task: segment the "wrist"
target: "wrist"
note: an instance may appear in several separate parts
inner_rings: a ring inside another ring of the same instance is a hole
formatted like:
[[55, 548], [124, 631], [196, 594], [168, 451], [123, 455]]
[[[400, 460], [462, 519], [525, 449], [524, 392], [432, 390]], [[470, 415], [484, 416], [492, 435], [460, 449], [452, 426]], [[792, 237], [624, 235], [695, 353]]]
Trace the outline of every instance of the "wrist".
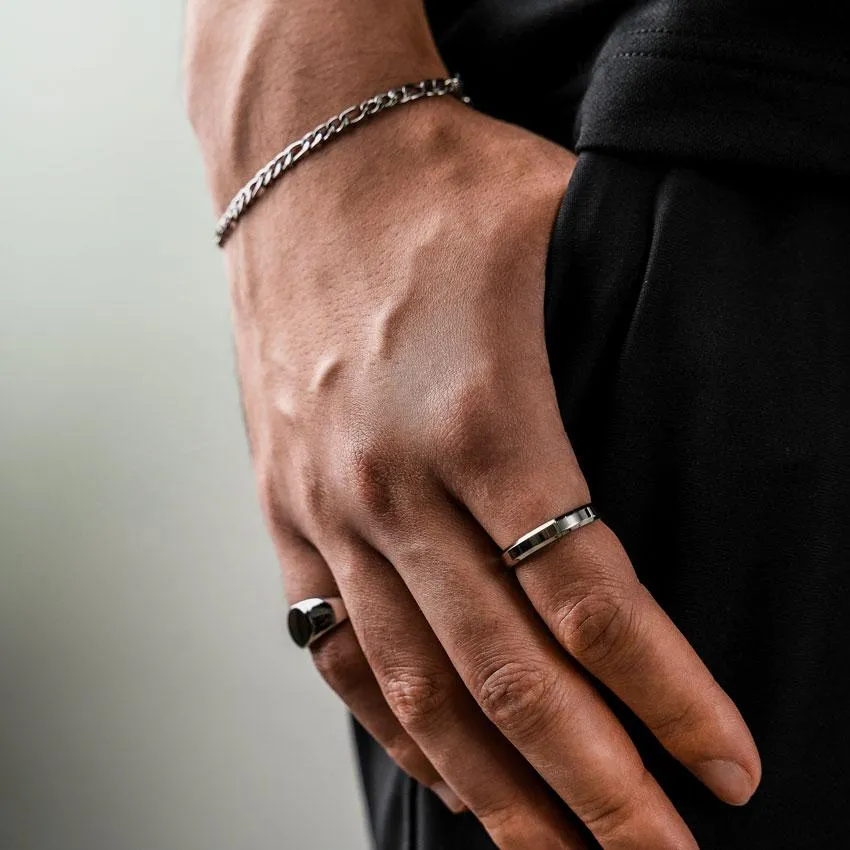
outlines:
[[376, 15], [367, 22], [359, 22], [347, 14], [318, 25], [307, 16], [295, 22], [289, 7], [234, 0], [223, 9], [219, 0], [191, 0], [187, 20], [185, 80], [188, 113], [201, 145], [217, 204], [225, 203], [240, 185], [284, 146], [342, 109], [397, 85], [425, 78], [449, 76], [422, 17], [421, 23], [413, 14]]

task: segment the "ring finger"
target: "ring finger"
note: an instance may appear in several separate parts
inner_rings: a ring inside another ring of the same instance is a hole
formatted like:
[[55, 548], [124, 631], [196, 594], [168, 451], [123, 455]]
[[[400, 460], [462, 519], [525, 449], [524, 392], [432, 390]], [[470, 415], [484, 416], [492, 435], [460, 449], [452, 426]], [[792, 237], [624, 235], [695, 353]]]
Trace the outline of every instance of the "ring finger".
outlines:
[[[388, 705], [360, 646], [349, 620], [336, 626], [309, 647], [316, 667], [323, 678], [343, 701], [354, 716], [406, 773], [433, 790], [451, 810], [458, 812], [464, 810], [464, 805], [445, 783], [439, 773], [404, 729]], [[335, 599], [340, 593], [328, 566], [320, 554], [306, 539], [276, 531], [275, 541], [282, 566], [287, 597], [291, 603], [312, 598]]]

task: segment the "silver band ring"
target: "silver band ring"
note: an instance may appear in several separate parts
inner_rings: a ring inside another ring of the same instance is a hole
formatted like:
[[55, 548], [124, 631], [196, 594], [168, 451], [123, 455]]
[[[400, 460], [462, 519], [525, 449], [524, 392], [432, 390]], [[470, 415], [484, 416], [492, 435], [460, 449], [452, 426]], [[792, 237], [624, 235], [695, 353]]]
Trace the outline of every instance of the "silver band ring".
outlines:
[[321, 637], [348, 619], [348, 614], [341, 598], [337, 597], [327, 598], [310, 598], [297, 602], [290, 607], [287, 620], [288, 630], [294, 642], [300, 647], [304, 648], [310, 646]]
[[502, 552], [502, 557], [507, 566], [514, 567], [525, 559], [574, 531], [593, 522], [599, 518], [592, 504], [587, 504], [546, 522], [524, 535]]

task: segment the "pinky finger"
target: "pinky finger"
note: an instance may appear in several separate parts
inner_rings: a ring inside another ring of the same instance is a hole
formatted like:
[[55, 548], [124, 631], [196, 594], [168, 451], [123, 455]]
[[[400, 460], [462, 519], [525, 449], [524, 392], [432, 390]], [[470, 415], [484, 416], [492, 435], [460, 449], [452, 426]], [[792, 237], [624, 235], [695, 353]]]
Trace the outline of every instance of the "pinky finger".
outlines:
[[419, 782], [428, 787], [454, 812], [459, 813], [466, 810], [464, 804], [442, 779], [433, 766], [413, 740], [404, 730], [387, 703], [351, 628], [350, 622], [346, 622], [318, 641], [311, 649], [316, 667], [324, 679], [346, 704], [351, 713], [403, 770]]
[[[452, 812], [460, 813], [467, 808], [446, 783], [400, 723], [390, 708], [359, 644], [350, 622], [346, 621], [318, 639], [310, 648], [314, 663], [322, 677], [343, 701], [350, 712], [397, 764], [401, 769], [434, 792]], [[332, 598], [340, 595], [329, 568], [317, 550], [304, 538], [290, 538], [285, 541], [276, 540], [290, 604], [311, 597]]]

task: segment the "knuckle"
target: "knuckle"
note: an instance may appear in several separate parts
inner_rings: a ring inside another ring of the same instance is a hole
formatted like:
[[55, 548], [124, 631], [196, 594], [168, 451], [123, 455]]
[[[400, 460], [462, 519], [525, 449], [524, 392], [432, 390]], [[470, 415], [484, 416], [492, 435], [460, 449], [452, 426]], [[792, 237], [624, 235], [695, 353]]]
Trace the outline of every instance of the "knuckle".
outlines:
[[544, 733], [548, 719], [552, 717], [552, 701], [558, 689], [551, 675], [535, 667], [516, 661], [508, 661], [500, 665], [483, 677], [476, 694], [478, 702], [487, 717], [509, 737], [525, 739]]
[[256, 464], [256, 484], [259, 502], [264, 516], [273, 530], [282, 530], [297, 527], [305, 527], [327, 514], [329, 499], [329, 492], [325, 481], [315, 464], [299, 464], [284, 470], [281, 464], [270, 457], [264, 461]]
[[391, 759], [408, 774], [415, 776], [424, 758], [419, 749], [407, 733], [401, 732], [387, 741], [384, 745], [384, 750]]
[[578, 846], [573, 840], [574, 834], [571, 828], [565, 834], [562, 816], [548, 807], [549, 800], [530, 799], [524, 795], [509, 792], [507, 796], [501, 796], [495, 800], [477, 803], [472, 809], [497, 846], [503, 850], [525, 850], [529, 848], [541, 848], [565, 850]]
[[307, 517], [313, 520], [320, 520], [330, 514], [330, 494], [325, 478], [314, 465], [305, 465], [300, 474], [300, 502]]
[[595, 589], [582, 594], [562, 605], [556, 616], [556, 633], [568, 652], [582, 663], [591, 667], [605, 667], [621, 662], [632, 645], [636, 629], [634, 607], [627, 594], [605, 590]]
[[449, 676], [435, 671], [407, 669], [400, 668], [386, 672], [383, 678], [383, 688], [386, 699], [391, 709], [403, 727], [413, 734], [427, 734], [440, 721], [453, 684]]
[[499, 848], [517, 848], [529, 846], [529, 836], [536, 830], [537, 820], [533, 813], [528, 812], [519, 801], [513, 798], [490, 801], [477, 805], [474, 810], [476, 816], [484, 826]]
[[445, 398], [444, 418], [447, 424], [451, 425], [463, 435], [471, 428], [485, 427], [494, 408], [498, 407], [498, 400], [495, 386], [498, 381], [498, 370], [493, 366], [488, 367], [485, 362], [480, 362], [475, 365], [474, 374], [466, 374], [462, 380], [448, 392]]
[[357, 690], [360, 685], [368, 679], [369, 672], [365, 658], [352, 633], [346, 633], [344, 623], [310, 648], [314, 664], [325, 682], [343, 699]]
[[348, 483], [350, 495], [358, 509], [374, 519], [389, 518], [396, 514], [398, 505], [398, 465], [391, 452], [378, 443], [361, 443], [352, 447], [348, 473]]
[[573, 810], [602, 846], [642, 846], [651, 847], [655, 850], [674, 850], [678, 848], [694, 846], [685, 826], [669, 813], [664, 805], [660, 805], [653, 791], [654, 781], [644, 766], [640, 765], [637, 773], [614, 790], [608, 789], [602, 794], [571, 805]]
[[256, 475], [256, 483], [257, 495], [261, 509], [268, 522], [273, 528], [281, 525], [283, 520], [282, 501], [282, 490], [278, 477], [271, 467], [263, 465], [258, 468]]
[[693, 702], [688, 701], [665, 710], [659, 710], [656, 716], [647, 721], [647, 726], [654, 735], [661, 741], [671, 743], [677, 740], [692, 736], [695, 732], [699, 732], [702, 726], [702, 710]]
[[384, 751], [403, 771], [421, 782], [432, 774], [434, 770], [421, 750], [406, 731], [399, 730], [398, 734], [390, 737], [383, 743]]
[[624, 792], [615, 792], [584, 802], [581, 806], [574, 806], [577, 815], [601, 843], [612, 842], [618, 837], [626, 837], [631, 830], [631, 826], [635, 818], [635, 808], [633, 798]]
[[442, 453], [449, 464], [460, 467], [468, 474], [474, 475], [492, 469], [494, 462], [494, 453], [504, 441], [504, 410], [500, 408], [498, 396], [498, 377], [489, 380], [478, 376], [451, 392], [450, 397], [446, 400], [442, 418], [442, 429], [439, 441], [441, 445]]

